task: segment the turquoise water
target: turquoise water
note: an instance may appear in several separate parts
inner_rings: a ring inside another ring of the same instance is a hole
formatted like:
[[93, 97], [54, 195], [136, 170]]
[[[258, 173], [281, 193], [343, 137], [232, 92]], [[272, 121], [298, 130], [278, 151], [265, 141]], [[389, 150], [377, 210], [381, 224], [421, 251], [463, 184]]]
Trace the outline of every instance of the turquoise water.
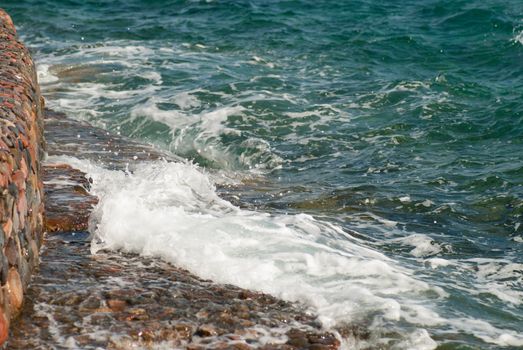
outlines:
[[[518, 0], [448, 1], [439, 0], [399, 1], [145, 1], [7, 0], [1, 4], [12, 16], [24, 41], [33, 49], [48, 106], [112, 131], [165, 148], [204, 167], [208, 173], [247, 184], [241, 189], [221, 189], [223, 196], [244, 207], [279, 215], [304, 213], [342, 228], [344, 232], [360, 240], [359, 244], [385, 254], [417, 280], [438, 288], [441, 293], [422, 292], [416, 296], [419, 304], [430, 304], [436, 314], [411, 320], [406, 315], [384, 325], [401, 334], [424, 328], [441, 349], [472, 349], [523, 348], [523, 2]], [[361, 318], [348, 314], [344, 322], [374, 322], [370, 313]], [[391, 346], [402, 347], [400, 340]]]

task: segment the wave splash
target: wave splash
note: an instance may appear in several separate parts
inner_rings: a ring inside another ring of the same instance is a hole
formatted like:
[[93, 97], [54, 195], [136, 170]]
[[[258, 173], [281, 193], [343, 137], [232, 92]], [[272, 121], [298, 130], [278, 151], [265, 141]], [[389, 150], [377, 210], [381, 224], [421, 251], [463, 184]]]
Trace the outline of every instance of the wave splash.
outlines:
[[[116, 40], [98, 44], [81, 44], [71, 47], [66, 55], [43, 55], [38, 66], [39, 79], [49, 98], [48, 104], [51, 108], [90, 122], [98, 126], [133, 138], [155, 143], [204, 166], [234, 171], [243, 170], [262, 172], [280, 167], [283, 161], [266, 140], [245, 133], [230, 125], [229, 119], [250, 119], [252, 112], [232, 95], [214, 89], [177, 87], [164, 82], [164, 78], [174, 74], [197, 73], [206, 62], [193, 48], [184, 46], [165, 47], [153, 42], [147, 44], [128, 40], [120, 41]], [[212, 58], [220, 62], [226, 59], [218, 53], [213, 53]], [[171, 62], [173, 56], [183, 58], [183, 62]], [[191, 85], [202, 85], [199, 80]]]
[[514, 43], [518, 43], [523, 45], [523, 31], [519, 31], [521, 32], [517, 33], [513, 39]]
[[[434, 329], [451, 327], [453, 331], [473, 334], [485, 341], [503, 346], [523, 346], [523, 338], [514, 332], [497, 328], [484, 321], [473, 323], [468, 319], [445, 319], [438, 314], [437, 304], [449, 296], [443, 289], [414, 277], [415, 272], [370, 247], [338, 226], [304, 214], [290, 215], [271, 215], [267, 213], [240, 209], [218, 196], [211, 176], [193, 164], [159, 161], [134, 164], [131, 171], [124, 172], [104, 169], [86, 161], [68, 157], [55, 157], [54, 161], [64, 161], [86, 172], [94, 179], [93, 191], [101, 199], [91, 218], [92, 246], [93, 254], [101, 249], [120, 250], [148, 256], [156, 256], [205, 278], [271, 294], [286, 300], [297, 301], [309, 306], [326, 328], [333, 329], [345, 325], [362, 325], [372, 331], [371, 345], [381, 344], [392, 348], [433, 349], [438, 345], [424, 328]], [[362, 341], [361, 346], [368, 346], [369, 340]]]
[[180, 163], [157, 162], [138, 164], [132, 173], [107, 170], [86, 162], [68, 158], [67, 161], [88, 172], [94, 179], [93, 191], [101, 198], [91, 218], [91, 231], [96, 235], [91, 247], [94, 254], [101, 249], [121, 250], [149, 256], [157, 256], [206, 278], [268, 293], [285, 299], [304, 303], [319, 315], [319, 319], [327, 329], [342, 324], [365, 324], [378, 332], [385, 327], [391, 327], [400, 320], [406, 320], [412, 324], [413, 332], [396, 341], [403, 343], [433, 344], [426, 349], [434, 349], [435, 343], [424, 329], [413, 326], [427, 324], [440, 319], [430, 306], [421, 305], [428, 295], [435, 300], [446, 297], [444, 291], [412, 277], [412, 273], [377, 251], [366, 247], [363, 243], [345, 232], [339, 227], [304, 214], [278, 216], [240, 209], [219, 197], [209, 176], [193, 165]]

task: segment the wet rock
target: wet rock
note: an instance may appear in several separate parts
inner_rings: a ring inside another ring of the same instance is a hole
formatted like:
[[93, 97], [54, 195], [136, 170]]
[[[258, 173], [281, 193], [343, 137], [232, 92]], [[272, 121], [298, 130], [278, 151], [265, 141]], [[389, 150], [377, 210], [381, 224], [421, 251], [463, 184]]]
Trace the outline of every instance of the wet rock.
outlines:
[[331, 333], [324, 333], [322, 334], [307, 334], [307, 338], [309, 342], [310, 343], [314, 345], [316, 349], [337, 349], [340, 345], [340, 341]]
[[54, 298], [49, 302], [56, 305], [67, 306], [72, 306], [79, 305], [84, 300], [84, 296], [77, 294], [73, 294], [67, 293], [64, 295], [59, 295]]
[[79, 308], [80, 311], [85, 312], [91, 312], [91, 311], [99, 309], [101, 306], [101, 301], [99, 297], [93, 295], [88, 297], [80, 303]]
[[18, 259], [18, 249], [16, 245], [15, 241], [11, 236], [8, 240], [6, 245], [4, 249], [4, 255], [6, 256], [9, 266], [13, 266], [17, 265]]
[[195, 335], [202, 337], [207, 337], [216, 336], [218, 333], [216, 329], [211, 325], [203, 325], [199, 327], [195, 333]]
[[193, 331], [193, 327], [192, 326], [188, 324], [180, 323], [181, 324], [176, 324], [175, 328], [177, 335], [177, 337], [179, 337], [183, 339], [190, 339], [192, 335]]
[[239, 342], [241, 343], [236, 343], [232, 344], [232, 349], [239, 350], [249, 350], [253, 348], [251, 347], [245, 343], [243, 343]]
[[45, 206], [46, 211], [45, 224], [46, 232], [75, 231], [82, 231], [86, 230], [88, 226], [89, 214], [98, 201], [96, 197], [89, 194], [88, 190], [90, 185], [84, 173], [65, 164], [52, 164], [44, 166], [44, 173], [43, 177], [45, 185], [45, 196], [46, 194]]
[[118, 312], [123, 311], [127, 306], [127, 302], [123, 300], [115, 299], [111, 299], [107, 301], [107, 303], [108, 307], [113, 311]]
[[155, 335], [153, 331], [149, 329], [145, 329], [138, 332], [138, 336], [140, 339], [141, 340], [149, 343], [155, 340]]
[[3, 309], [0, 306], [0, 344], [4, 343], [7, 340], [9, 331], [9, 324], [7, 318], [5, 317]]
[[4, 286], [7, 282], [8, 279], [9, 263], [7, 258], [4, 254], [1, 258], [2, 264], [2, 268], [0, 272], [0, 281], [2, 286]]
[[149, 316], [144, 308], [135, 308], [127, 311], [128, 315], [125, 319], [125, 320], [130, 321], [139, 321], [148, 320]]
[[295, 329], [293, 329], [287, 333], [288, 339], [287, 344], [295, 347], [302, 348], [306, 348], [309, 344], [309, 342], [305, 333], [299, 330]]
[[[254, 298], [243, 300], [230, 296], [239, 294], [242, 290], [236, 287], [216, 284], [202, 280], [186, 271], [156, 259], [115, 252], [100, 252], [94, 257], [90, 255], [89, 246], [73, 239], [71, 234], [48, 236], [47, 247], [41, 257], [40, 274], [34, 276], [32, 286], [29, 290], [25, 310], [13, 326], [13, 334], [9, 342], [9, 349], [46, 348], [61, 347], [60, 342], [50, 334], [36, 333], [30, 337], [32, 327], [37, 326], [40, 330], [48, 327], [48, 319], [35, 317], [36, 305], [40, 311], [45, 304], [46, 314], [53, 315], [53, 323], [64, 339], [71, 337], [83, 349], [110, 348], [114, 349], [145, 348], [154, 348], [154, 344], [168, 344], [172, 348], [219, 348], [236, 349], [262, 348], [261, 338], [268, 335], [281, 341], [266, 348], [279, 349], [297, 349], [300, 344], [309, 349], [330, 346], [330, 335], [305, 323], [291, 321], [284, 323], [281, 319], [292, 320], [299, 318], [307, 321], [314, 318], [305, 314], [299, 305], [279, 302], [276, 298], [259, 294]], [[241, 319], [237, 314], [247, 311], [249, 319]], [[282, 333], [282, 329], [297, 330], [288, 334]], [[69, 244], [62, 243], [69, 236]], [[142, 338], [137, 335], [144, 331]], [[291, 338], [291, 343], [283, 344]]]
[[3, 231], [5, 236], [4, 238], [6, 239], [10, 237], [11, 236], [12, 228], [12, 219], [8, 217], [3, 225]]
[[25, 291], [29, 285], [31, 277], [31, 267], [27, 260], [23, 258], [19, 258], [18, 269], [18, 270], [24, 291], [25, 293]]
[[39, 260], [39, 249], [38, 249], [36, 241], [35, 241], [31, 239], [29, 243], [29, 250], [30, 262], [35, 266], [38, 264]]
[[11, 310], [15, 315], [19, 311], [22, 305], [23, 301], [23, 288], [19, 273], [15, 268], [10, 268], [8, 273], [7, 282], [7, 287], [9, 295], [9, 301], [12, 308]]

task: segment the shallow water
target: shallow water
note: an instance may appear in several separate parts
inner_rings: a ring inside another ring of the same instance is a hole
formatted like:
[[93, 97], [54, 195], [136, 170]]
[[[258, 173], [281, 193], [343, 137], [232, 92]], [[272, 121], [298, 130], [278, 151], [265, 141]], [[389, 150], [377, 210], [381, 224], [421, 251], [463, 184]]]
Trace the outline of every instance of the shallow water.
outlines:
[[[134, 175], [104, 169], [95, 163], [78, 164], [100, 180], [94, 188], [103, 198], [96, 214], [98, 235], [108, 246], [161, 256], [206, 277], [303, 301], [316, 309], [327, 328], [343, 322], [361, 322], [374, 330], [375, 342], [398, 348], [482, 348], [486, 349], [523, 347], [523, 259], [523, 101], [523, 3], [519, 1], [449, 1], [435, 0], [382, 2], [371, 0], [338, 2], [316, 1], [46, 1], [4, 1], [1, 5], [11, 13], [24, 41], [32, 47], [48, 106], [137, 140], [149, 142], [198, 164], [136, 164]], [[135, 241], [123, 241], [120, 232], [134, 232]]]

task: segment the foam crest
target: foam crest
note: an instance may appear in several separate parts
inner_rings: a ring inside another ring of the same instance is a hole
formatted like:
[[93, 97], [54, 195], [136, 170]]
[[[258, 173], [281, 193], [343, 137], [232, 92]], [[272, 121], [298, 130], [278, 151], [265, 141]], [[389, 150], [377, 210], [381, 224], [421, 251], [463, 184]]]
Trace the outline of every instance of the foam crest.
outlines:
[[[131, 111], [131, 117], [135, 119], [142, 116], [167, 125], [172, 131], [172, 137], [171, 148], [175, 153], [190, 156], [196, 153], [200, 156], [216, 164], [223, 169], [247, 168], [252, 169], [272, 169], [281, 164], [282, 159], [273, 153], [269, 143], [262, 139], [250, 137], [246, 138], [236, 144], [226, 146], [221, 142], [220, 137], [227, 134], [242, 137], [242, 132], [227, 126], [228, 118], [232, 116], [243, 116], [246, 110], [243, 106], [237, 105], [217, 107], [211, 110], [206, 110], [199, 113], [193, 113], [183, 110], [163, 110], [158, 107], [160, 99], [152, 97], [143, 104], [135, 106]], [[184, 93], [176, 95], [173, 99], [180, 107], [185, 108], [199, 103], [195, 96]]]
[[520, 289], [523, 284], [523, 276], [521, 272], [523, 269], [523, 264], [504, 260], [477, 258], [479, 259], [469, 259], [465, 263], [472, 263], [472, 268], [475, 272], [476, 276], [476, 289], [480, 292], [492, 294], [504, 302], [518, 306], [523, 304], [523, 291]]
[[514, 42], [516, 43], [523, 44], [523, 31], [520, 31], [513, 39]]
[[494, 344], [505, 347], [518, 347], [523, 346], [523, 337], [520, 332], [500, 329], [483, 320], [475, 319], [459, 319], [452, 321], [453, 325], [459, 325], [461, 329], [473, 334], [477, 337], [488, 343]]
[[37, 70], [38, 80], [40, 84], [47, 84], [52, 83], [58, 81], [58, 77], [51, 73], [50, 70], [50, 65], [46, 64], [38, 64], [37, 66]]
[[67, 158], [69, 162], [89, 173], [94, 179], [93, 190], [101, 199], [92, 216], [91, 229], [95, 234], [92, 246], [93, 252], [103, 249], [121, 250], [160, 257], [206, 278], [272, 294], [287, 300], [304, 302], [318, 312], [325, 327], [332, 327], [340, 323], [374, 323], [380, 327], [402, 320], [423, 325], [427, 315], [437, 315], [428, 305], [421, 306], [417, 300], [428, 293], [440, 298], [438, 289], [412, 277], [412, 272], [400, 266], [376, 250], [363, 246], [359, 240], [349, 235], [338, 226], [317, 220], [306, 214], [276, 216], [259, 212], [243, 210], [218, 197], [210, 178], [193, 165], [178, 163], [157, 162], [138, 165], [132, 174], [106, 170], [85, 162]]
[[412, 246], [413, 248], [409, 253], [415, 257], [424, 257], [437, 254], [443, 250], [440, 245], [432, 240], [431, 238], [425, 235], [419, 234], [414, 234], [408, 236], [391, 240], [391, 241], [400, 243], [408, 246]]

